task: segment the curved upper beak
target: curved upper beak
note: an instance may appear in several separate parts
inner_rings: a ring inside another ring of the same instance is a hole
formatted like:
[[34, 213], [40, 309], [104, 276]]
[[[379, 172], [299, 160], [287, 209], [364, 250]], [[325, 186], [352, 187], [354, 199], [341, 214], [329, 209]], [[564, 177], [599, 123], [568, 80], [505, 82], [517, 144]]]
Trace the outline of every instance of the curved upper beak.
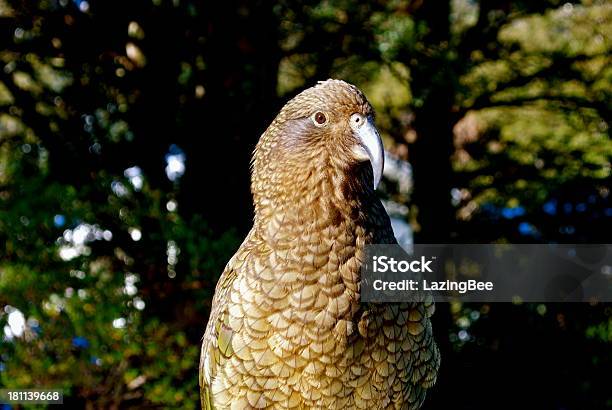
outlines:
[[381, 138], [373, 122], [370, 118], [365, 119], [358, 125], [351, 124], [354, 131], [359, 141], [359, 145], [363, 152], [355, 152], [359, 160], [369, 160], [373, 171], [373, 178], [374, 188], [375, 190], [378, 186], [382, 177], [384, 166], [384, 150]]

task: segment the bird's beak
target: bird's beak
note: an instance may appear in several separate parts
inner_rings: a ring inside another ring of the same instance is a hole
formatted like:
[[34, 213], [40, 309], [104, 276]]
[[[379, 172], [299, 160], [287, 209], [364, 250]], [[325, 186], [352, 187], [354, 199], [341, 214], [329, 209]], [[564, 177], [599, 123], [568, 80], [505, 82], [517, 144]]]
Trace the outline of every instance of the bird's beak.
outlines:
[[365, 121], [358, 125], [351, 124], [356, 135], [359, 141], [359, 148], [355, 151], [356, 157], [360, 160], [369, 160], [373, 171], [373, 176], [374, 188], [375, 190], [378, 186], [382, 177], [384, 166], [384, 150], [381, 138], [371, 119], [364, 118]]

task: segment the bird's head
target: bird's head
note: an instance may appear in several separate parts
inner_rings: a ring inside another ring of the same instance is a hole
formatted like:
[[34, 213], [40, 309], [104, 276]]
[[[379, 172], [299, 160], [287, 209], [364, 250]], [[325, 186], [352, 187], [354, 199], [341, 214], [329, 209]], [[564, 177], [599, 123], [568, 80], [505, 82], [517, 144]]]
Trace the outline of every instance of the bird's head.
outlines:
[[374, 110], [364, 95], [357, 87], [343, 81], [329, 79], [303, 91], [286, 104], [260, 139], [253, 158], [253, 183], [252, 189], [255, 196], [264, 192], [278, 195], [288, 190], [306, 190], [308, 185], [322, 183], [325, 178], [334, 179], [336, 183], [350, 183], [353, 189], [371, 191], [377, 187], [382, 175], [384, 164], [384, 155], [382, 142], [374, 123]]

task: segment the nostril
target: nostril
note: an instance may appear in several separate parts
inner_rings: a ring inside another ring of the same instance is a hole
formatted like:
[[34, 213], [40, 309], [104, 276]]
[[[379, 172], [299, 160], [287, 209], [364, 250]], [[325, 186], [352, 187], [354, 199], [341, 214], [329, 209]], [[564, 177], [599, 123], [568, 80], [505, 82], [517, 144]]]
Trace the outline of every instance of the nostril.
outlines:
[[356, 129], [362, 126], [362, 124], [366, 121], [364, 117], [363, 116], [356, 113], [351, 116], [350, 121], [352, 123], [352, 127]]

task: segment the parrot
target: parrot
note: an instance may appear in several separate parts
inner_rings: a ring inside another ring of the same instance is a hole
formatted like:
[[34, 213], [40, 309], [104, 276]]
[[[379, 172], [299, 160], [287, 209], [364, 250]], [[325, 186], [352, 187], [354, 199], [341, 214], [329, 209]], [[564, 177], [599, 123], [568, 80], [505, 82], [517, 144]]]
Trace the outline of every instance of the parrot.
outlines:
[[202, 343], [199, 368], [200, 397], [203, 409], [415, 409], [421, 408], [427, 390], [435, 384], [440, 363], [440, 354], [433, 336], [431, 320], [435, 308], [432, 297], [409, 303], [361, 303], [360, 298], [360, 280], [365, 246], [369, 244], [396, 244], [389, 217], [375, 191], [382, 177], [384, 162], [383, 142], [375, 125], [373, 107], [357, 87], [342, 80], [329, 79], [303, 91], [286, 103], [258, 141], [251, 162], [251, 190], [255, 212], [253, 226], [240, 247], [227, 264], [217, 283]]

